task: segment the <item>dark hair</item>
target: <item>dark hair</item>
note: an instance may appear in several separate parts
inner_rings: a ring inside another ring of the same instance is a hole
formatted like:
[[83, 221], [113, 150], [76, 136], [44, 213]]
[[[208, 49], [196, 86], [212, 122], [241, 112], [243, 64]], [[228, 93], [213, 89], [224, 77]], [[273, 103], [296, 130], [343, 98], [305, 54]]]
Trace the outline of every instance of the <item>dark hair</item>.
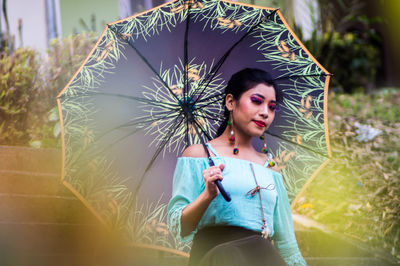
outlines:
[[[258, 84], [263, 83], [274, 87], [276, 98], [277, 103], [281, 103], [281, 94], [276, 84], [269, 73], [265, 71], [260, 69], [250, 68], [246, 68], [232, 75], [225, 89], [225, 96], [228, 94], [232, 94], [234, 99], [237, 101], [239, 101], [242, 94], [251, 89]], [[224, 120], [218, 128], [216, 137], [220, 136], [224, 131], [227, 125], [229, 118], [229, 112], [225, 105], [225, 97], [222, 104], [225, 106], [224, 116]]]

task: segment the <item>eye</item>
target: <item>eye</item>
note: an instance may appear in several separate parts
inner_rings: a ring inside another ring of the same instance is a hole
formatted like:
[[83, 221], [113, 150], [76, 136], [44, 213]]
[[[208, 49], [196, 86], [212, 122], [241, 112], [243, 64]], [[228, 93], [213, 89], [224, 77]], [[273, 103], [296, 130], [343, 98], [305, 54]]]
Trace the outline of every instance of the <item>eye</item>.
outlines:
[[252, 96], [251, 99], [252, 102], [256, 104], [260, 104], [264, 101], [260, 98], [255, 96]]
[[271, 111], [278, 111], [279, 109], [276, 103], [270, 103], [268, 106]]

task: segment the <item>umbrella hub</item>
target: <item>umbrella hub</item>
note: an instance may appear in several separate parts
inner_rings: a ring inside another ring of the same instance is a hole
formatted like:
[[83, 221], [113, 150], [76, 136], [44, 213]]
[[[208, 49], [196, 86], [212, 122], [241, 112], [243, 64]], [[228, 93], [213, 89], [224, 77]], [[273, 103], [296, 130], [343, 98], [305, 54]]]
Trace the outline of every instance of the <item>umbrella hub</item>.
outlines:
[[196, 109], [195, 102], [191, 97], [187, 96], [180, 98], [179, 100], [179, 104], [185, 113], [189, 115], [189, 116], [193, 115], [193, 111]]

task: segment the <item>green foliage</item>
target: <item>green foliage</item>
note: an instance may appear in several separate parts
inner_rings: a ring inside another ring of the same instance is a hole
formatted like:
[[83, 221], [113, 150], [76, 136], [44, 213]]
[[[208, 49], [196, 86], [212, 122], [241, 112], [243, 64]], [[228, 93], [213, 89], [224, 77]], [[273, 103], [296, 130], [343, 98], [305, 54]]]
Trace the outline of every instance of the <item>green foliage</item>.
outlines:
[[342, 94], [338, 95], [332, 94], [333, 97], [332, 102], [329, 107], [332, 113], [342, 113], [352, 117], [356, 116], [361, 123], [368, 123], [369, 120], [380, 120], [383, 124], [388, 125], [400, 123], [400, 94], [398, 90], [387, 88], [385, 88], [370, 94], [359, 93], [355, 93], [351, 95], [346, 95]]
[[53, 40], [44, 58], [35, 51], [28, 48], [21, 48], [9, 54], [7, 50], [0, 54], [0, 145], [30, 145], [36, 147], [60, 147], [58, 112], [56, 98], [60, 91], [64, 88], [83, 62], [95, 43], [97, 37], [93, 34], [85, 34], [75, 35], [59, 40]]
[[97, 39], [96, 35], [92, 33], [84, 33], [77, 35], [72, 35], [66, 38], [61, 39], [55, 39], [50, 43], [50, 47], [47, 51], [46, 62], [43, 66], [43, 73], [42, 77], [45, 82], [46, 96], [46, 101], [52, 107], [56, 105], [56, 98], [57, 96], [72, 78], [75, 73], [82, 64], [94, 46]]
[[[396, 258], [400, 263], [400, 172], [400, 90], [386, 89], [370, 95], [360, 94], [349, 95], [345, 94], [331, 94], [329, 100], [329, 115], [330, 135], [333, 158], [330, 162], [318, 175], [315, 180], [307, 189], [304, 196], [294, 209], [300, 213], [306, 215], [323, 224], [335, 231], [360, 240], [376, 250], [382, 249]], [[359, 142], [356, 138], [357, 123], [367, 124], [382, 131], [382, 133], [369, 142]]]
[[[380, 50], [376, 44], [371, 43], [369, 39], [362, 39], [359, 34], [350, 32], [343, 34], [336, 32], [323, 33], [320, 37], [315, 29], [310, 40], [304, 41], [304, 44], [321, 64], [330, 72], [334, 74], [331, 84], [331, 87], [337, 90], [350, 93], [354, 91], [369, 91], [375, 87], [377, 70], [381, 65], [380, 54]], [[301, 38], [300, 29], [296, 29]]]
[[66, 38], [60, 39], [55, 39], [50, 43], [50, 47], [47, 51], [45, 63], [42, 66], [42, 72], [43, 88], [40, 95], [40, 101], [36, 101], [36, 105], [42, 106], [46, 111], [45, 115], [46, 119], [46, 122], [35, 136], [35, 139], [42, 140], [44, 146], [57, 147], [61, 145], [59, 138], [60, 126], [58, 119], [58, 113], [56, 101], [56, 97], [67, 84], [81, 65], [93, 47], [97, 39], [96, 35], [92, 33], [83, 33], [78, 35], [72, 35]]
[[96, 30], [96, 18], [95, 14], [92, 14], [91, 16], [90, 23], [91, 21], [90, 26], [89, 28], [89, 25], [83, 20], [85, 19], [80, 18], [79, 22], [80, 24], [83, 28], [85, 32], [96, 32], [97, 28]]
[[348, 31], [354, 23], [355, 18], [362, 15], [362, 10], [365, 4], [365, 1], [359, 0], [317, 0], [318, 2], [320, 18], [319, 27], [322, 32], [331, 32], [336, 31], [342, 34]]
[[374, 29], [374, 25], [383, 22], [381, 17], [370, 18], [362, 14], [363, 2], [358, 0], [338, 0], [334, 1], [322, 0], [318, 0], [319, 8], [320, 20], [316, 26], [309, 40], [303, 40], [302, 32], [299, 27], [293, 26], [296, 33], [317, 60], [330, 72], [334, 74], [331, 83], [331, 88], [335, 88], [338, 91], [350, 93], [357, 91], [370, 91], [375, 88], [377, 71], [381, 66], [381, 39]]
[[0, 143], [9, 145], [24, 144], [29, 143], [31, 128], [36, 123], [35, 119], [37, 118], [35, 114], [30, 112], [34, 109], [33, 104], [36, 95], [39, 91], [40, 81], [38, 78], [39, 65], [38, 60], [38, 55], [35, 51], [28, 48], [22, 48], [9, 55], [7, 49], [0, 54]]
[[[334, 75], [331, 86], [338, 88], [342, 91], [350, 93], [357, 90], [368, 91], [375, 87], [377, 69], [381, 66], [380, 49], [368, 39], [364, 39], [357, 33], [350, 32], [343, 34], [336, 32], [324, 33], [321, 37], [316, 37], [313, 34], [313, 38], [319, 38], [318, 42], [320, 43], [317, 49], [321, 49], [315, 52], [317, 59]], [[308, 47], [312, 47], [312, 43], [317, 41], [313, 39], [304, 43]]]

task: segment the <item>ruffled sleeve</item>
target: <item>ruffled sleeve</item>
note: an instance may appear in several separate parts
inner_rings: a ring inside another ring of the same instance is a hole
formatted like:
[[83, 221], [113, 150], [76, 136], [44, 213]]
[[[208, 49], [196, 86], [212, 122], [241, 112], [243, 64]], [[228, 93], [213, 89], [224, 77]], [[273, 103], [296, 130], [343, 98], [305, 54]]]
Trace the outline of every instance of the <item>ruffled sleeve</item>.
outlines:
[[167, 221], [169, 229], [174, 236], [179, 240], [184, 242], [191, 241], [198, 229], [196, 229], [186, 236], [182, 237], [181, 234], [181, 218], [182, 212], [185, 207], [199, 196], [205, 187], [202, 175], [203, 170], [207, 168], [207, 161], [201, 158], [179, 157], [177, 162], [174, 174], [173, 181], [172, 197], [168, 205], [168, 210]]
[[287, 192], [284, 185], [282, 176], [280, 173], [274, 172], [274, 179], [278, 195], [278, 197], [274, 212], [274, 234], [271, 236], [274, 241], [275, 248], [277, 249], [281, 256], [289, 266], [296, 265], [307, 265], [298, 247], [296, 238], [295, 236], [293, 223], [289, 201], [288, 197]]

